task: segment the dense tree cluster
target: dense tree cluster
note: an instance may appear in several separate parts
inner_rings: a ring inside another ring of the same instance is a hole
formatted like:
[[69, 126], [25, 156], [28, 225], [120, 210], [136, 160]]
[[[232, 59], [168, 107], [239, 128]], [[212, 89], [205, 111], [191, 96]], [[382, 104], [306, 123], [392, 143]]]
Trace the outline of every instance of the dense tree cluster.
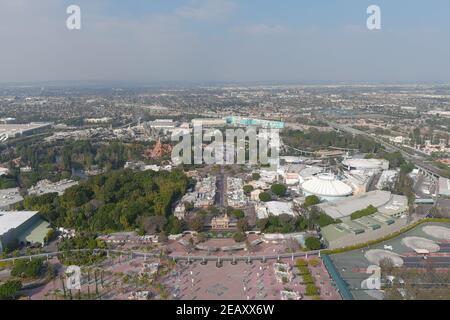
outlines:
[[319, 239], [315, 237], [308, 237], [305, 241], [305, 245], [308, 250], [319, 250], [321, 247], [321, 243]]
[[315, 195], [310, 195], [306, 197], [304, 202], [303, 205], [304, 208], [308, 208], [312, 206], [316, 205], [320, 203], [320, 199]]
[[43, 260], [41, 259], [35, 259], [30, 261], [26, 260], [18, 260], [14, 265], [14, 266], [11, 271], [11, 275], [15, 277], [28, 278], [38, 278], [41, 274], [44, 266], [43, 265]]
[[341, 221], [338, 219], [334, 219], [322, 212], [313, 207], [309, 211], [307, 214], [299, 216], [294, 217], [288, 214], [284, 214], [277, 216], [271, 215], [267, 218], [263, 219], [259, 219], [256, 224], [258, 228], [263, 232], [270, 233], [286, 233], [299, 232], [307, 230], [318, 229], [326, 226], [332, 224], [340, 223]]
[[272, 200], [272, 198], [270, 194], [271, 193], [263, 192], [259, 194], [259, 199], [263, 202], [268, 202]]
[[[146, 147], [144, 144], [127, 144], [117, 141], [106, 144], [94, 143], [80, 139], [79, 141], [67, 141], [61, 146], [57, 144], [47, 143], [19, 143], [15, 149], [9, 150], [0, 156], [0, 162], [9, 162], [10, 166], [10, 175], [0, 178], [0, 188], [17, 187], [30, 187], [40, 180], [45, 179], [56, 181], [66, 178], [70, 178], [74, 171], [88, 170], [94, 167], [110, 170], [121, 169], [128, 160], [143, 160], [143, 154]], [[20, 172], [12, 163], [12, 159], [20, 158], [22, 163], [29, 165], [33, 170], [30, 172]]]
[[147, 229], [148, 223], [152, 226], [162, 224], [161, 229], [165, 227], [167, 222], [171, 223], [170, 229], [174, 228], [176, 223], [173, 219], [167, 220], [171, 212], [173, 204], [185, 193], [190, 182], [182, 171], [175, 170], [171, 172], [164, 171], [160, 172], [147, 171], [143, 172], [134, 172], [130, 170], [120, 170], [92, 177], [87, 181], [66, 190], [64, 195], [51, 194], [35, 197], [27, 197], [23, 203], [23, 208], [29, 210], [39, 210], [44, 217], [54, 225], [96, 232], [109, 232], [131, 230], [139, 228]]
[[311, 129], [310, 131], [306, 132], [295, 130], [286, 130], [283, 134], [283, 141], [288, 145], [296, 148], [314, 150], [318, 150], [322, 148], [334, 147], [358, 149], [364, 153], [376, 153], [382, 149], [381, 145], [364, 136], [360, 135], [355, 136], [351, 134], [342, 132], [338, 133], [334, 132], [323, 132], [316, 129]]
[[281, 184], [274, 184], [271, 186], [271, 190], [275, 195], [280, 196], [284, 196], [286, 193], [287, 189], [285, 185]]
[[2, 284], [0, 284], [0, 300], [11, 300], [15, 299], [18, 291], [22, 288], [22, 284], [20, 281], [16, 280], [12, 280], [6, 282]]

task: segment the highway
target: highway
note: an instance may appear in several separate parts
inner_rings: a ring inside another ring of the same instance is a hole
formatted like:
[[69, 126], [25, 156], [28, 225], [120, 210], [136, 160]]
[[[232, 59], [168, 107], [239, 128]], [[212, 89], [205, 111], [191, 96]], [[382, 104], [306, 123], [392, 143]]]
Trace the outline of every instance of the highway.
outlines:
[[325, 122], [331, 127], [335, 128], [335, 129], [350, 133], [356, 135], [362, 135], [367, 137], [379, 143], [385, 147], [387, 151], [391, 152], [396, 151], [400, 152], [405, 159], [411, 162], [418, 168], [425, 171], [431, 175], [436, 178], [440, 178], [440, 169], [433, 166], [420, 160], [421, 157], [414, 155], [408, 153], [402, 149], [383, 140], [375, 136], [373, 136], [363, 131], [359, 130], [343, 125], [335, 123], [326, 119], [321, 119]]

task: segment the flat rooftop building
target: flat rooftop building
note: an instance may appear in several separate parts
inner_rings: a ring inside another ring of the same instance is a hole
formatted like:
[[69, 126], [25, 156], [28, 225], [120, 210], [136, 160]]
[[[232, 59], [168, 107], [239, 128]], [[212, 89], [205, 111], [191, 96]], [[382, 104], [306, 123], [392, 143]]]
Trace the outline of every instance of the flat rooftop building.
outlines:
[[20, 136], [28, 134], [31, 134], [42, 129], [48, 128], [53, 124], [49, 123], [41, 123], [35, 122], [37, 123], [31, 122], [33, 123], [25, 124], [0, 124], [0, 137], [4, 139], [14, 138]]
[[288, 214], [286, 215], [294, 216], [295, 214], [292, 207], [292, 203], [283, 202], [277, 201], [269, 201], [271, 202], [263, 203], [258, 203], [255, 207], [256, 212], [259, 219], [263, 219], [268, 217], [271, 215], [275, 216], [279, 216], [283, 214]]
[[48, 223], [41, 219], [37, 211], [0, 211], [0, 252], [4, 251], [4, 249], [13, 244], [18, 244], [21, 242], [42, 242], [48, 230]]
[[317, 207], [319, 208], [332, 218], [339, 219], [349, 216], [356, 211], [365, 209], [371, 205], [377, 208], [380, 212], [382, 211], [390, 215], [395, 215], [400, 213], [404, 213], [408, 206], [407, 203], [407, 198], [404, 196], [390, 194], [392, 192], [376, 190], [361, 195], [349, 197], [335, 202], [330, 202], [319, 204]]
[[58, 193], [58, 195], [62, 195], [66, 189], [67, 189], [78, 184], [78, 182], [76, 181], [64, 179], [63, 180], [53, 183], [51, 181], [47, 180], [43, 180], [39, 181], [36, 185], [32, 187], [28, 190], [28, 194], [31, 195], [36, 196], [45, 194], [50, 193]]
[[388, 161], [384, 159], [355, 159], [351, 158], [353, 159], [347, 159], [342, 162], [343, 166], [347, 168], [349, 170], [385, 170], [389, 169], [389, 161]]
[[[385, 191], [373, 191], [361, 196], [356, 196], [331, 204], [323, 204], [318, 206], [327, 214], [336, 219], [339, 218], [341, 223], [329, 225], [321, 229], [321, 231], [324, 241], [328, 247], [333, 249], [357, 244], [380, 238], [399, 230], [407, 224], [408, 219], [406, 215], [408, 208], [408, 202], [405, 196], [395, 195]], [[377, 212], [373, 214], [355, 219], [350, 218], [352, 213], [359, 210], [365, 209], [370, 205], [377, 207]]]
[[23, 200], [23, 198], [20, 193], [18, 188], [12, 188], [8, 189], [1, 189], [0, 192], [0, 210], [8, 210], [12, 207], [11, 206]]

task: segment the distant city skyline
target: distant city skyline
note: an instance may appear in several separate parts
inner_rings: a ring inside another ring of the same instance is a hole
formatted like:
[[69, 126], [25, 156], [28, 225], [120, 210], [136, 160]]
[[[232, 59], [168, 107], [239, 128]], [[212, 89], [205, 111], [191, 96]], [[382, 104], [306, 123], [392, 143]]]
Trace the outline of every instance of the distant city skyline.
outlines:
[[[130, 2], [115, 0], [39, 0], [3, 0], [0, 4], [0, 39], [2, 46], [0, 65], [0, 83], [60, 82], [185, 83], [302, 83], [309, 84], [338, 83], [450, 83], [450, 22], [448, 18], [450, 3], [444, 0], [421, 1], [353, 0], [343, 1], [333, 0], [320, 1], [270, 0], [137, 0]], [[69, 31], [66, 27], [66, 8], [73, 3], [81, 7], [82, 29]], [[373, 3], [381, 7], [382, 30], [371, 31], [366, 28], [367, 7]]]

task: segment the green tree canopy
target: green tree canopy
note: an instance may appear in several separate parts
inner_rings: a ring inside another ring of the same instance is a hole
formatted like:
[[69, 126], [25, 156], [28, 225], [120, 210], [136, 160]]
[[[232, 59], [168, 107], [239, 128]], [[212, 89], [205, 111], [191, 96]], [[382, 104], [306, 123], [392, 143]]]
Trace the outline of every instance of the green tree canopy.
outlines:
[[284, 196], [286, 193], [287, 189], [285, 185], [281, 184], [273, 184], [271, 187], [271, 191], [278, 196]]
[[310, 195], [306, 197], [304, 203], [304, 207], [307, 208], [316, 205], [320, 203], [320, 199], [315, 195]]
[[268, 202], [272, 200], [272, 198], [270, 194], [266, 192], [263, 192], [259, 194], [259, 199], [264, 202]]
[[308, 250], [317, 250], [321, 248], [321, 243], [319, 239], [315, 237], [307, 237], [305, 241], [305, 245]]

